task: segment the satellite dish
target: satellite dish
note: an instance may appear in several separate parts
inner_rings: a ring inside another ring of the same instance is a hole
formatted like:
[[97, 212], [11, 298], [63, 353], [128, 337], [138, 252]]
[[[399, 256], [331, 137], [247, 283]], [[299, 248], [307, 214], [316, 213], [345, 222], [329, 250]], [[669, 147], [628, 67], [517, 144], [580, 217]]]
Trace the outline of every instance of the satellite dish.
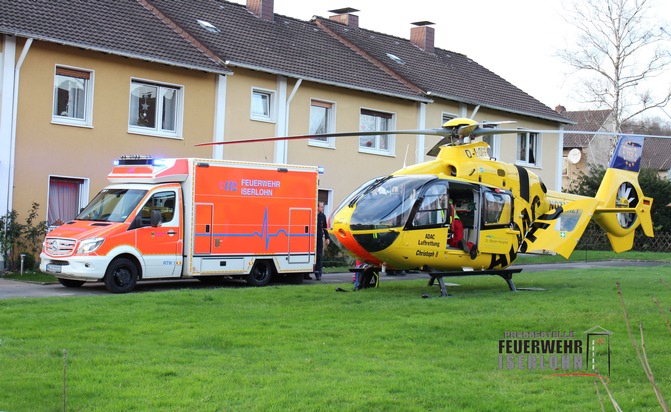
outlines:
[[582, 155], [580, 150], [576, 148], [570, 150], [567, 157], [570, 163], [575, 164], [577, 164], [580, 160]]

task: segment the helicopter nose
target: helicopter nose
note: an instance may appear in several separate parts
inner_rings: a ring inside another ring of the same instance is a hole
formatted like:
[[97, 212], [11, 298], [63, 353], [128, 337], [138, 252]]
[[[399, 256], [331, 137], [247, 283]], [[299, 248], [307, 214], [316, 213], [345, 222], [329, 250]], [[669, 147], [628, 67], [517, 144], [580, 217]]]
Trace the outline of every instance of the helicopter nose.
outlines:
[[347, 249], [349, 251], [359, 259], [373, 265], [382, 265], [382, 261], [374, 256], [367, 249], [357, 242], [348, 225], [336, 225], [332, 230], [333, 237], [340, 247]]

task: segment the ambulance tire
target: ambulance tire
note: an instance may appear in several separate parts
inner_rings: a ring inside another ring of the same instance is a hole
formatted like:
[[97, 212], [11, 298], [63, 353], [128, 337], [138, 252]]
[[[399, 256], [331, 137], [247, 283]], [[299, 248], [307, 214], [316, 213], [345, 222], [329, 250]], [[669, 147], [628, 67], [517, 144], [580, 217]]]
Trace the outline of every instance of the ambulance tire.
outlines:
[[134, 289], [138, 279], [138, 270], [135, 264], [131, 260], [124, 258], [118, 258], [111, 262], [107, 269], [104, 281], [107, 290], [114, 293], [126, 293], [130, 292]]
[[268, 261], [262, 260], [257, 260], [254, 265], [251, 271], [247, 276], [246, 281], [248, 285], [258, 287], [267, 285], [270, 281], [272, 277], [273, 272], [272, 268], [272, 264]]

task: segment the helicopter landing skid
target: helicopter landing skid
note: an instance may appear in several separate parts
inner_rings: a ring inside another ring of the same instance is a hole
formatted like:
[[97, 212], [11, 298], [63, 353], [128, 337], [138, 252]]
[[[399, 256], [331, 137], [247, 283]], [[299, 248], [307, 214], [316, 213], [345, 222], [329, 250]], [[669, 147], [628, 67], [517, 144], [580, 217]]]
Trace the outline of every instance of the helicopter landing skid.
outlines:
[[[516, 292], [517, 290], [512, 279], [513, 274], [521, 272], [523, 269], [502, 269], [498, 270], [467, 271], [439, 272], [432, 272], [428, 273], [431, 277], [428, 284], [431, 287], [437, 279], [441, 290], [441, 295], [438, 297], [446, 297], [451, 296], [447, 293], [447, 289], [443, 277], [471, 276], [476, 275], [496, 275], [502, 277], [507, 283], [511, 291]], [[422, 298], [431, 298], [428, 294], [422, 294]]]

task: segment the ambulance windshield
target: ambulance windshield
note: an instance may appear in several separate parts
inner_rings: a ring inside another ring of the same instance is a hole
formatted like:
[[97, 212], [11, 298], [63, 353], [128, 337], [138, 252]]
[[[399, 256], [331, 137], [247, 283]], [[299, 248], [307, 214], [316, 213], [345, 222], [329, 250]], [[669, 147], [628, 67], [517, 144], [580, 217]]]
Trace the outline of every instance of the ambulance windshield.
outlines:
[[75, 219], [80, 220], [114, 222], [124, 222], [144, 197], [148, 190], [126, 189], [103, 189]]

